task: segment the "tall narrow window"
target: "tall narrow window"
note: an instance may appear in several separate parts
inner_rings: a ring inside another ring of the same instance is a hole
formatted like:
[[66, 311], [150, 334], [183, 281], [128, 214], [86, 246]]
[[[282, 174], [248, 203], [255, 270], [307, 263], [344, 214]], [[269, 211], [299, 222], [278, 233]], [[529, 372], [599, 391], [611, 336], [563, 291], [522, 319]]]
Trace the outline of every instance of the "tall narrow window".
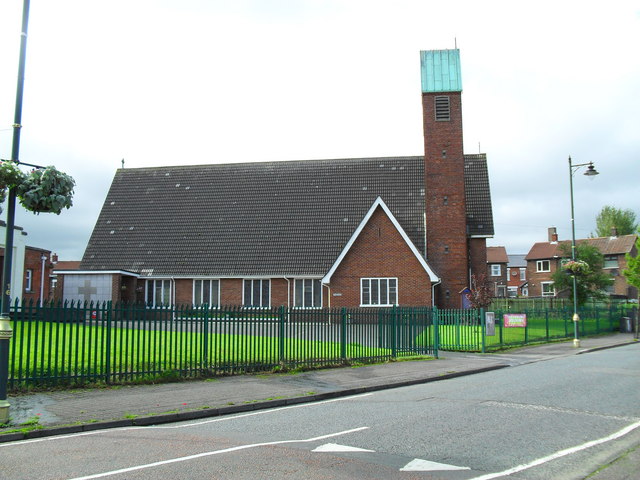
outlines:
[[243, 305], [246, 307], [270, 307], [270, 279], [252, 279], [250, 280], [244, 280], [244, 294]]
[[193, 291], [193, 304], [197, 306], [205, 304], [215, 308], [219, 306], [219, 280], [194, 280]]
[[321, 287], [321, 283], [319, 279], [296, 279], [294, 285], [294, 307], [303, 308], [322, 308], [321, 294], [322, 292]]
[[450, 98], [447, 96], [435, 96], [435, 121], [450, 121]]
[[156, 306], [171, 305], [171, 281], [167, 279], [162, 280], [159, 279], [155, 280], [146, 280], [146, 302], [148, 306]]
[[28, 269], [26, 270], [25, 283], [25, 291], [30, 292], [32, 289], [33, 271], [32, 269]]

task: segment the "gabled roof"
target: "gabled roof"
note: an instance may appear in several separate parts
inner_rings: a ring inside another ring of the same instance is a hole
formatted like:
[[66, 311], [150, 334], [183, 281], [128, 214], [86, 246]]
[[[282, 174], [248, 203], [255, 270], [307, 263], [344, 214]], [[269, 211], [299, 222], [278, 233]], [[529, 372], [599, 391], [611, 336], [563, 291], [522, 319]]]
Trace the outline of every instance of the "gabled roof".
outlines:
[[432, 283], [439, 282], [440, 278], [436, 275], [427, 263], [423, 256], [412, 243], [409, 239], [406, 233], [382, 199], [378, 197], [358, 226], [327, 274], [322, 280], [322, 283], [330, 283], [331, 278], [334, 273], [355, 242], [377, 208], [381, 208], [385, 213], [410, 249], [420, 264], [428, 275]]
[[[422, 156], [406, 157], [293, 161], [122, 169], [117, 171], [81, 262], [82, 270], [125, 270], [151, 276], [324, 276], [332, 266], [375, 200], [381, 198], [418, 251], [424, 257], [424, 160]], [[481, 199], [491, 201], [488, 192], [484, 194], [473, 193], [469, 197], [478, 199], [467, 209], [475, 219], [488, 209], [480, 204]]]
[[487, 258], [487, 263], [508, 263], [509, 259], [507, 255], [506, 250], [504, 246], [495, 246], [486, 248]]
[[[585, 243], [596, 247], [604, 255], [622, 255], [633, 252], [638, 235], [625, 235], [614, 237], [601, 237], [576, 240], [576, 244], [581, 244]], [[567, 240], [558, 242], [541, 242], [535, 243], [525, 258], [529, 260], [549, 259], [563, 256], [563, 249], [570, 249], [571, 241]]]

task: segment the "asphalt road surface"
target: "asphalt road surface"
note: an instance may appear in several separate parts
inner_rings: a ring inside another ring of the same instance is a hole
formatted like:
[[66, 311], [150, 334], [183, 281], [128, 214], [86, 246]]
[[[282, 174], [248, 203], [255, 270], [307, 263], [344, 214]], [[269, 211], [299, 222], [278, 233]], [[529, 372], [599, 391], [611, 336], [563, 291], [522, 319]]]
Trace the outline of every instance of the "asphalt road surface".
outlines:
[[634, 345], [513, 367], [455, 379], [331, 400], [187, 423], [108, 430], [0, 444], [0, 478], [13, 480], [44, 479], [357, 479], [415, 479], [490, 480], [496, 478], [539, 480], [581, 479], [640, 444], [640, 347]]

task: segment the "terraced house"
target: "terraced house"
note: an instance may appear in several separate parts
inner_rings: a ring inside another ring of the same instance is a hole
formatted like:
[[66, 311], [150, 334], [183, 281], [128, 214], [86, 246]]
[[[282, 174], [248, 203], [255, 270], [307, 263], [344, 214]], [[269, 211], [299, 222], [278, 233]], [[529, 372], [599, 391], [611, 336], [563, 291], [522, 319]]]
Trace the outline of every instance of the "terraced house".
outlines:
[[418, 156], [195, 165], [117, 170], [78, 271], [64, 273], [64, 298], [71, 300], [105, 300], [146, 302], [150, 304], [199, 304], [262, 307], [282, 305], [303, 308], [354, 306], [432, 305], [459, 307], [471, 273], [486, 270], [486, 239], [494, 234], [486, 155], [463, 155], [460, 60], [458, 50], [421, 51], [423, 115], [425, 154]]

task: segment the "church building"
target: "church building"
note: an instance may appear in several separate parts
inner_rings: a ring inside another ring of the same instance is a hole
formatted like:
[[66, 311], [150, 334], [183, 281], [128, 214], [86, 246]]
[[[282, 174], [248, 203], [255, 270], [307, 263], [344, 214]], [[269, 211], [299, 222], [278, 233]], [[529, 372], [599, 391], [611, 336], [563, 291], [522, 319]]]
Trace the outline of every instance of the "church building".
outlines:
[[463, 151], [460, 54], [458, 50], [421, 51], [424, 155], [395, 157], [214, 164], [124, 169], [117, 170], [78, 270], [56, 272], [62, 279], [65, 300], [145, 302], [149, 305], [193, 305], [261, 307], [285, 306], [299, 308], [418, 306], [437, 305], [444, 308], [461, 308], [471, 274], [486, 272], [486, 239], [494, 235], [486, 156], [482, 154], [465, 155]]

